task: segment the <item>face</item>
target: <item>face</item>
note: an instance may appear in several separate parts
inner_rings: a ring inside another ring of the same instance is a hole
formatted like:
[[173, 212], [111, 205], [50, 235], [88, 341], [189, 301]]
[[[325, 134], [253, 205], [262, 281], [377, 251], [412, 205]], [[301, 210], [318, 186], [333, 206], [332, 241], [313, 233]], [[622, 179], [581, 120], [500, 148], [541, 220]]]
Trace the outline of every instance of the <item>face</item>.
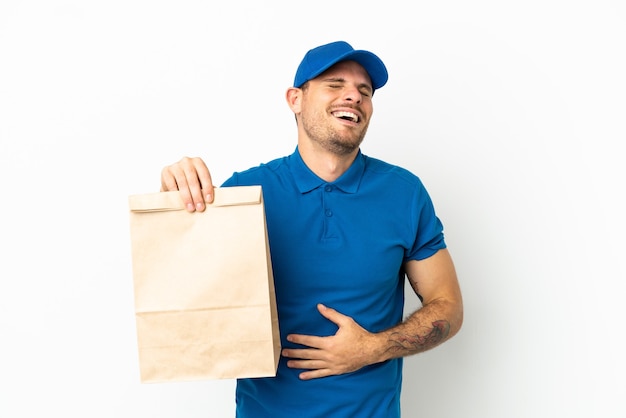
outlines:
[[373, 90], [369, 76], [362, 66], [353, 61], [344, 61], [335, 65], [319, 76], [309, 81], [303, 88], [299, 119], [300, 127], [309, 139], [326, 150], [338, 155], [346, 155], [352, 153], [358, 149], [365, 136], [373, 110], [372, 100]]

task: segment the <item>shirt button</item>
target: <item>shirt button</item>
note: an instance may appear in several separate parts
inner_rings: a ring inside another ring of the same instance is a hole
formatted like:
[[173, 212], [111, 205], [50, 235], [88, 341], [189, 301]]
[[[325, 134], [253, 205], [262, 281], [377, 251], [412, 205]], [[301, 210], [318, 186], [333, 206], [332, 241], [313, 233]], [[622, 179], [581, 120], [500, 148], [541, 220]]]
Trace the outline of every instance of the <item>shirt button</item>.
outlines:
[[331, 192], [333, 188], [331, 187], [333, 186], [327, 185], [325, 187], [325, 191], [327, 192]]
[[325, 213], [325, 214], [327, 217], [331, 217], [333, 214], [334, 213], [330, 210], [326, 210]]

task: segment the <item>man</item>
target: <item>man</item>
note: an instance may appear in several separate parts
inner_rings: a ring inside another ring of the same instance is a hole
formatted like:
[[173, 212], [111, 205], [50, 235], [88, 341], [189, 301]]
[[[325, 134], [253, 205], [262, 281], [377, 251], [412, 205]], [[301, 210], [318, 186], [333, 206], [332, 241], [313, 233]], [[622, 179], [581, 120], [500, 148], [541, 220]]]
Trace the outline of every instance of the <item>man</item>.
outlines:
[[[409, 171], [363, 155], [359, 149], [372, 116], [374, 92], [387, 82], [388, 74], [384, 63], [371, 52], [355, 49], [341, 40], [309, 50], [297, 70], [293, 87], [287, 90], [286, 99], [297, 120], [297, 147], [293, 154], [233, 175], [222, 186], [261, 185], [264, 196], [283, 350], [276, 378], [240, 379], [236, 384], [237, 417], [300, 417], [399, 417], [403, 357], [432, 349], [455, 335], [461, 327], [463, 317], [462, 298], [454, 267], [443, 237], [443, 227], [436, 215], [429, 196], [419, 179]], [[200, 158], [184, 158], [162, 170], [162, 191], [179, 190], [189, 211], [202, 210], [212, 202], [213, 186], [209, 170]], [[403, 321], [404, 285], [405, 276], [422, 301], [422, 307]]]

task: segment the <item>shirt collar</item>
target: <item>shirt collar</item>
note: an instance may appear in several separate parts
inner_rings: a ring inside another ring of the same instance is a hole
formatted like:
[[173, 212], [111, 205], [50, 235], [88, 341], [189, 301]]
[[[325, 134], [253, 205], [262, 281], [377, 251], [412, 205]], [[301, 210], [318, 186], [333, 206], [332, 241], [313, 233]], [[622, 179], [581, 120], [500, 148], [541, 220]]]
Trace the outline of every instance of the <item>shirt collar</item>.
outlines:
[[292, 163], [290, 164], [293, 177], [298, 188], [301, 193], [306, 193], [326, 184], [330, 184], [347, 193], [356, 193], [358, 189], [365, 170], [365, 158], [359, 149], [359, 151], [354, 161], [345, 173], [342, 174], [338, 179], [331, 183], [326, 182], [310, 170], [303, 160], [297, 146], [295, 152], [289, 157]]

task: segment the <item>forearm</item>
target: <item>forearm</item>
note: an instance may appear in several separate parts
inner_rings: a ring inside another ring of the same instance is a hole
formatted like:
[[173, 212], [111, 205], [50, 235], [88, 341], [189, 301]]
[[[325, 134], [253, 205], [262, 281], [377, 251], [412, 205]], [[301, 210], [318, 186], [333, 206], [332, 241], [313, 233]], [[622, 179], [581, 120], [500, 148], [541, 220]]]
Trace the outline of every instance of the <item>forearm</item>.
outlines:
[[433, 301], [416, 311], [400, 324], [382, 332], [376, 334], [376, 350], [381, 361], [420, 353], [432, 349], [454, 336], [460, 328], [462, 321], [462, 311], [457, 303], [443, 301]]
[[358, 324], [354, 319], [319, 303], [318, 309], [322, 315], [338, 326], [337, 334], [325, 337], [297, 334], [289, 334], [286, 339], [305, 348], [283, 348], [282, 355], [289, 359], [287, 367], [307, 370], [299, 374], [301, 379], [310, 379], [352, 372], [371, 364], [380, 363], [390, 359], [419, 353], [435, 347], [453, 336], [459, 330], [462, 319], [462, 304], [442, 299], [438, 299], [426, 304], [399, 325], [378, 333], [369, 332]]

